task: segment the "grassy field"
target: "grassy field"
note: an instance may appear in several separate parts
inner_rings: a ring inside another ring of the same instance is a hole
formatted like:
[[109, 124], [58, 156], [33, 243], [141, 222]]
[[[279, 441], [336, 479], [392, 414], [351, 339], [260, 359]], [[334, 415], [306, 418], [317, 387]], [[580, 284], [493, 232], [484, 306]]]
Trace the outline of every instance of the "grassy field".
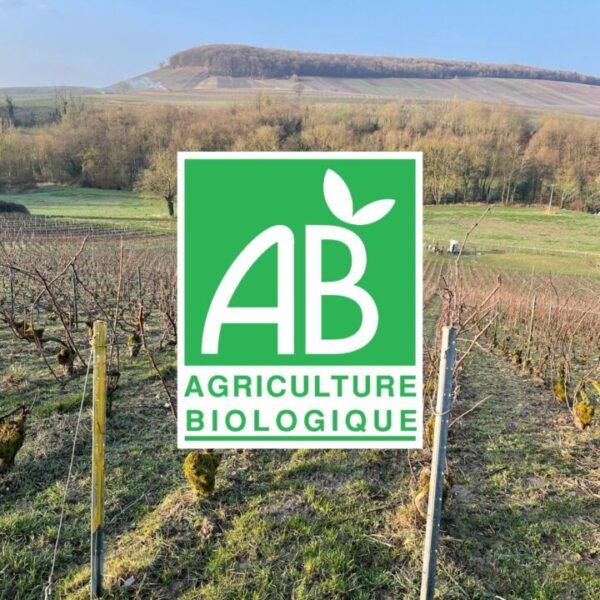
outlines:
[[32, 215], [46, 216], [58, 219], [72, 219], [116, 227], [165, 232], [175, 232], [176, 221], [168, 217], [165, 202], [159, 199], [147, 198], [133, 192], [82, 188], [74, 188], [55, 186], [39, 188], [28, 193], [0, 194], [0, 200], [24, 204]]
[[[519, 270], [595, 276], [600, 276], [600, 216], [566, 210], [549, 212], [542, 207], [514, 207], [494, 206], [469, 236], [465, 263], [501, 268], [513, 268]], [[424, 212], [424, 239], [427, 244], [435, 240], [445, 247], [452, 238], [462, 242], [466, 233], [484, 214], [487, 207], [483, 205], [447, 205], [438, 207], [426, 206]]]
[[[496, 246], [532, 249], [551, 253], [555, 251], [600, 253], [600, 217], [580, 212], [564, 210], [548, 212], [544, 207], [506, 207], [499, 205], [493, 207], [469, 237], [469, 243], [483, 248]], [[425, 240], [436, 239], [463, 239], [466, 231], [483, 215], [487, 207], [483, 205], [445, 205], [441, 206], [426, 206], [424, 210]]]
[[[302, 99], [309, 102], [389, 102], [395, 99], [423, 102], [460, 99], [458, 100], [498, 103], [518, 106], [529, 110], [560, 112], [596, 116], [600, 115], [600, 87], [588, 85], [553, 81], [498, 78], [458, 78], [438, 79], [416, 78], [378, 78], [304, 77], [300, 80], [303, 86]], [[109, 90], [96, 90], [88, 88], [73, 88], [74, 95], [93, 105], [116, 104], [172, 104], [186, 106], [206, 106], [252, 101], [259, 92], [274, 96], [295, 97], [294, 87], [295, 82], [288, 78], [274, 79], [256, 79], [248, 77], [211, 77], [198, 79], [198, 70], [193, 68], [163, 68], [114, 86]], [[30, 111], [45, 113], [47, 107], [55, 107], [56, 97], [54, 88], [5, 88], [6, 93], [14, 97], [19, 110], [25, 114]], [[156, 85], [164, 86], [163, 90], [149, 88]]]
[[600, 482], [597, 461], [592, 457], [600, 446], [600, 432], [598, 427], [581, 432], [574, 429], [570, 415], [552, 399], [552, 392], [535, 385], [506, 361], [478, 350], [471, 358], [462, 379], [461, 399], [452, 414], [460, 413], [475, 401], [487, 397], [487, 401], [452, 432], [449, 446], [450, 470], [453, 474], [452, 499], [446, 514], [442, 571], [449, 580], [449, 589], [441, 598], [491, 598], [550, 600], [591, 600], [600, 596], [600, 568], [597, 560], [600, 549], [600, 509], [597, 492]]
[[[418, 594], [423, 526], [410, 507], [419, 468], [430, 459], [429, 451], [323, 450], [223, 452], [214, 495], [205, 501], [193, 495], [181, 471], [185, 453], [175, 449], [175, 423], [166, 407], [164, 391], [145, 356], [128, 357], [122, 347], [119, 384], [107, 430], [106, 597], [191, 600], [352, 599], [414, 599]], [[567, 410], [553, 401], [552, 390], [535, 384], [498, 354], [478, 349], [465, 366], [453, 419], [487, 398], [478, 408], [451, 428], [449, 446], [450, 493], [445, 505], [438, 572], [438, 597], [447, 600], [596, 600], [600, 595], [600, 476], [597, 463], [600, 427], [577, 431]], [[73, 600], [89, 597], [90, 400], [87, 392], [70, 489], [65, 486], [82, 391], [81, 377], [59, 388], [30, 343], [15, 339], [7, 327], [0, 323], [0, 416], [40, 394], [30, 418], [24, 444], [11, 471], [0, 476], [0, 600], [40, 598], [49, 575], [65, 491], [65, 518], [58, 550], [52, 597]], [[524, 243], [538, 250], [599, 252], [597, 217], [571, 213], [549, 216], [539, 209], [497, 208], [472, 235], [473, 243], [503, 246]], [[36, 214], [49, 214], [152, 229], [173, 226], [156, 205], [133, 194], [52, 188], [10, 198], [24, 203]], [[464, 257], [494, 272], [497, 261], [525, 278], [533, 268], [555, 272], [560, 260], [585, 267], [586, 256], [493, 252]], [[427, 207], [425, 213], [426, 239], [461, 239], [484, 209], [477, 207]], [[175, 385], [175, 350], [167, 348], [154, 354], [171, 390]], [[435, 297], [426, 310], [425, 334], [430, 339], [441, 305]], [[150, 345], [155, 348], [162, 329], [156, 318], [147, 324]], [[42, 324], [57, 336], [61, 327], [48, 318]], [[450, 262], [451, 258], [427, 256], [425, 260]], [[84, 329], [74, 334], [85, 344]]]
[[[565, 210], [549, 212], [541, 207], [514, 207], [494, 206], [470, 236], [467, 249], [478, 254], [465, 256], [465, 260], [489, 266], [588, 275], [600, 275], [600, 216]], [[22, 203], [35, 215], [81, 220], [107, 225], [152, 231], [175, 232], [176, 221], [167, 217], [165, 203], [158, 198], [151, 199], [132, 192], [50, 186], [39, 188], [29, 193], [1, 194], [0, 199]], [[426, 244], [436, 240], [445, 246], [450, 239], [463, 240], [465, 234], [486, 210], [486, 205], [447, 205], [443, 206], [426, 206], [424, 210], [424, 239]]]

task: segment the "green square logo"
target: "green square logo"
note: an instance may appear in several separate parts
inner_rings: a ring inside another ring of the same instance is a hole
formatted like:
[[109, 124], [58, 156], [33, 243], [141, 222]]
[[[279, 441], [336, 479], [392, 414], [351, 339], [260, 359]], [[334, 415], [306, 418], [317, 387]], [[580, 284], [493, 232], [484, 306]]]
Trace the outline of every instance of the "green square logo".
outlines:
[[179, 153], [179, 409], [178, 442], [180, 447], [421, 447], [421, 259], [422, 237], [421, 204], [422, 174], [420, 153]]

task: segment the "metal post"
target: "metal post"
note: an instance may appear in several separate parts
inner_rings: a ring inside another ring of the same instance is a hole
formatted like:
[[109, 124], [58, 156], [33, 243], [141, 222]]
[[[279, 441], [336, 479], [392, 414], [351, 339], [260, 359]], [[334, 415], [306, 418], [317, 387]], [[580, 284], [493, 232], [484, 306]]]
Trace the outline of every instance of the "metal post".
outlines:
[[424, 543], [420, 600], [433, 600], [434, 596], [436, 572], [436, 558], [440, 526], [444, 480], [444, 473], [448, 430], [449, 412], [451, 404], [452, 386], [452, 375], [456, 352], [456, 331], [453, 327], [445, 326], [442, 332], [441, 350], [434, 430], [431, 471], [427, 512], [426, 530]]
[[93, 328], [93, 401], [92, 485], [91, 504], [91, 599], [102, 596], [103, 568], [104, 552], [103, 548], [104, 534], [104, 440], [106, 409], [106, 323], [102, 321], [95, 321]]

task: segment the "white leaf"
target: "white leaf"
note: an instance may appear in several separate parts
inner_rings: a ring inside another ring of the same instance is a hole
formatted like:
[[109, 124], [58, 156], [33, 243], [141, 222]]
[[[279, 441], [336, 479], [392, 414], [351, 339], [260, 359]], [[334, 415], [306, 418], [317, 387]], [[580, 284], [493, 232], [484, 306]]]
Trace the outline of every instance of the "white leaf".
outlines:
[[326, 202], [333, 215], [345, 223], [352, 223], [353, 209], [352, 197], [349, 189], [345, 182], [337, 173], [330, 169], [326, 171], [323, 183], [323, 191]]
[[370, 203], [356, 212], [350, 222], [354, 225], [365, 225], [373, 223], [380, 220], [392, 209], [395, 204], [395, 200], [391, 199], [382, 199]]

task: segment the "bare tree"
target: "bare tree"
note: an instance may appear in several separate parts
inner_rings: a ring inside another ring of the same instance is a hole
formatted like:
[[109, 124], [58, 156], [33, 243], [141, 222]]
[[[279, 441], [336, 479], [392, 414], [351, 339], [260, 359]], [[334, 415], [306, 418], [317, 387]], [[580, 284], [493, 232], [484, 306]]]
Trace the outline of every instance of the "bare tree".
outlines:
[[176, 155], [173, 151], [161, 150], [154, 153], [151, 159], [149, 166], [142, 173], [135, 187], [136, 190], [144, 194], [162, 197], [166, 202], [170, 218], [174, 216], [174, 204], [177, 188]]

